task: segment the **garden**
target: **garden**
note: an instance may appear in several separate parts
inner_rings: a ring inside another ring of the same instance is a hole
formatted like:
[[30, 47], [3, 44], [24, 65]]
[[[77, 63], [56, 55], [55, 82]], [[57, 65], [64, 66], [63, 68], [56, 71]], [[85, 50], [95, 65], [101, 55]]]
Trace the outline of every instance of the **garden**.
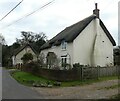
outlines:
[[20, 83], [26, 86], [30, 86], [33, 87], [31, 86], [38, 87], [65, 87], [76, 86], [80, 86], [89, 84], [93, 83], [98, 82], [109, 80], [117, 79], [119, 77], [115, 76], [107, 77], [102, 77], [98, 79], [92, 79], [80, 81], [81, 80], [72, 81], [68, 81], [64, 82], [66, 81], [63, 82], [52, 80], [42, 77], [33, 75], [32, 73], [28, 73], [23, 71], [18, 70], [14, 70], [10, 72], [11, 76], [15, 79]]

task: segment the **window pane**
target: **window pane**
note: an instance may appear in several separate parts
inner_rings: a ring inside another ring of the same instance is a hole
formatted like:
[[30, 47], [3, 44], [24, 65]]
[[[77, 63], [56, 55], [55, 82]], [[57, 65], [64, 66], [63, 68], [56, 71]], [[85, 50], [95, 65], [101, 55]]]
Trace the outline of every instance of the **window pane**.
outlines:
[[62, 45], [62, 49], [66, 49], [66, 42], [64, 41], [60, 44]]
[[65, 67], [65, 65], [67, 62], [67, 57], [62, 57], [61, 61], [62, 65], [61, 63], [62, 67]]
[[67, 58], [64, 58], [64, 62], [66, 65], [67, 61]]

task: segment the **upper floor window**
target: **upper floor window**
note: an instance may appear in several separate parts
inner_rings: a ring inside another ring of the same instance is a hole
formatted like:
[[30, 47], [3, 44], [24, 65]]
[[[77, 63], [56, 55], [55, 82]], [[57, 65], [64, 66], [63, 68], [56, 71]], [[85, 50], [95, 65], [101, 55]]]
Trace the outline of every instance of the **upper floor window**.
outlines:
[[53, 43], [51, 47], [51, 48], [55, 48], [56, 47]]
[[62, 50], [66, 50], [67, 42], [63, 41], [62, 42], [61, 44]]

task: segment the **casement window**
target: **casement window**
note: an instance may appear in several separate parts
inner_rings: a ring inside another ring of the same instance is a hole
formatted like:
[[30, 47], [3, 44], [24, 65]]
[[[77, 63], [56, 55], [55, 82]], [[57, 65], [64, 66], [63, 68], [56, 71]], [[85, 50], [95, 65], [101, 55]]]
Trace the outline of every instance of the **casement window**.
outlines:
[[62, 42], [61, 44], [62, 50], [66, 50], [67, 42], [63, 41]]
[[63, 68], [67, 63], [67, 56], [61, 56], [61, 64]]

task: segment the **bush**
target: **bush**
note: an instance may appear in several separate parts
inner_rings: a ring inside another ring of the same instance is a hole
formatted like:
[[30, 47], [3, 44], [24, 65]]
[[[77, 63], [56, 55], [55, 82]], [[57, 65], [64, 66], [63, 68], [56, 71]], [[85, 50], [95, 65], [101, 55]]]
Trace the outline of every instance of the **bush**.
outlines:
[[32, 72], [33, 73], [37, 73], [38, 72], [40, 67], [38, 62], [35, 62], [33, 61], [24, 65], [26, 70], [28, 70]]
[[75, 63], [74, 65], [73, 63], [73, 68], [84, 67], [89, 67], [89, 65], [80, 65], [80, 63]]
[[21, 61], [22, 59], [24, 64], [31, 60], [33, 60], [33, 55], [30, 53], [26, 53], [26, 55], [25, 53], [21, 59]]

